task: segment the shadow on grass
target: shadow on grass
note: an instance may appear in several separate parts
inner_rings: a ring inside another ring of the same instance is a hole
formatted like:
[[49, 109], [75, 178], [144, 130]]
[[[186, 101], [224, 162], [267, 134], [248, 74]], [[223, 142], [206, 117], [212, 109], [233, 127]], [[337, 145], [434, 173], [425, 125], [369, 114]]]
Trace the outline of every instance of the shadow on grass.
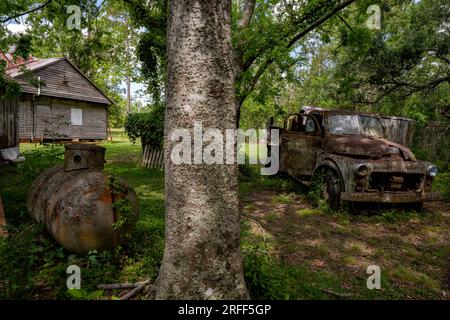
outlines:
[[[450, 216], [448, 211], [425, 210], [421, 212], [391, 208], [357, 214], [324, 211], [313, 206], [308, 200], [307, 193], [292, 186], [293, 181], [277, 178], [251, 177], [251, 171], [243, 180], [241, 187], [242, 200], [241, 211], [243, 218], [242, 244], [247, 282], [255, 298], [272, 299], [445, 299], [443, 292], [450, 291], [446, 279], [450, 254], [450, 240], [447, 233], [450, 228]], [[370, 265], [379, 265], [382, 271], [382, 290], [368, 290], [366, 286], [367, 275], [366, 268]]]

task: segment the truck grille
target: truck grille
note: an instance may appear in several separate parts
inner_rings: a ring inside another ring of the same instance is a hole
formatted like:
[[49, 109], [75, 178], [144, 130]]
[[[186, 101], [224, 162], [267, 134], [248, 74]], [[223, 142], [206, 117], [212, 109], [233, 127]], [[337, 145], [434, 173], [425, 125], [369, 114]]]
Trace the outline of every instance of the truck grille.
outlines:
[[369, 182], [369, 187], [371, 190], [386, 191], [415, 191], [420, 189], [421, 183], [423, 176], [422, 174], [413, 174], [395, 173], [373, 172], [370, 177]]

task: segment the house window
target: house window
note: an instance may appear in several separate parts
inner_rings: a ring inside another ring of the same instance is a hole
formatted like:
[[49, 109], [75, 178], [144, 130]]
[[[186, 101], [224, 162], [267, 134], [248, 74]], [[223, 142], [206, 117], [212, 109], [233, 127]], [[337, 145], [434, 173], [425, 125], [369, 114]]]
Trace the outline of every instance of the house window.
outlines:
[[82, 125], [82, 109], [72, 108], [71, 109], [71, 125]]

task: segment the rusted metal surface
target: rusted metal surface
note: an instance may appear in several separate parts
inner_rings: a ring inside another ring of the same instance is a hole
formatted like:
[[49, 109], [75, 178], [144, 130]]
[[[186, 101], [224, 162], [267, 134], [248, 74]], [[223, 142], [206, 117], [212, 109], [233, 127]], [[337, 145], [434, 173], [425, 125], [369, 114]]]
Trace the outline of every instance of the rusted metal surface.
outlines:
[[384, 139], [361, 136], [335, 136], [331, 135], [323, 139], [323, 149], [327, 152], [333, 154], [342, 154], [351, 157], [357, 157], [378, 158], [380, 159], [384, 157], [387, 160], [395, 159], [399, 160], [403, 158], [406, 160], [413, 160], [414, 156], [410, 149], [396, 143]]
[[106, 148], [102, 147], [92, 144], [66, 144], [65, 149], [64, 170], [69, 171], [87, 169], [94, 169], [103, 170], [105, 161], [104, 159], [105, 153]]
[[436, 201], [440, 200], [440, 194], [436, 192], [424, 193], [412, 193], [414, 192], [396, 193], [387, 192], [381, 193], [370, 193], [348, 192], [343, 192], [341, 195], [341, 199], [345, 201], [358, 202], [367, 202], [390, 203], [413, 203], [431, 201]]
[[[433, 179], [428, 173], [431, 163], [417, 160], [409, 148], [399, 143], [399, 141], [410, 141], [413, 125], [406, 118], [386, 117], [383, 122], [378, 115], [372, 114], [338, 110], [328, 110], [317, 108], [305, 108], [301, 113], [289, 116], [285, 121], [285, 125], [280, 134], [280, 171], [287, 173], [304, 182], [310, 182], [315, 172], [322, 168], [327, 168], [334, 171], [341, 180], [342, 187], [341, 200], [348, 201], [402, 203], [433, 201], [439, 199], [439, 194], [430, 192]], [[308, 129], [306, 125], [311, 117], [315, 120]], [[389, 123], [390, 128], [386, 129], [383, 123]], [[397, 142], [388, 140], [393, 136]], [[396, 128], [396, 123], [401, 123], [400, 127]]]
[[[299, 137], [299, 132], [286, 132], [281, 139], [281, 147], [285, 151], [281, 154], [280, 169], [281, 171], [285, 171], [294, 176], [308, 175], [314, 169], [316, 153], [320, 147], [321, 139], [319, 136], [311, 136], [305, 135]], [[297, 150], [304, 150], [301, 154]]]
[[[98, 157], [102, 158], [104, 150], [98, 149], [99, 154], [95, 155], [92, 148], [78, 145], [77, 150], [74, 145], [66, 149], [66, 155], [73, 157], [75, 151], [80, 155], [91, 159], [83, 159], [79, 162], [87, 164], [87, 168], [75, 168], [69, 163], [68, 170], [65, 170], [65, 166], [57, 166], [46, 171], [38, 177], [31, 187], [27, 199], [27, 205], [30, 216], [39, 222], [44, 224], [56, 241], [68, 250], [75, 253], [84, 254], [92, 250], [101, 250], [112, 249], [117, 239], [125, 240], [113, 227], [116, 217], [112, 206], [113, 202], [113, 192], [109, 185], [108, 176], [103, 173], [99, 166]], [[125, 182], [121, 182], [120, 197], [131, 204], [132, 212], [132, 218], [128, 227], [121, 229], [128, 232], [135, 224], [138, 214], [138, 200], [134, 191]]]

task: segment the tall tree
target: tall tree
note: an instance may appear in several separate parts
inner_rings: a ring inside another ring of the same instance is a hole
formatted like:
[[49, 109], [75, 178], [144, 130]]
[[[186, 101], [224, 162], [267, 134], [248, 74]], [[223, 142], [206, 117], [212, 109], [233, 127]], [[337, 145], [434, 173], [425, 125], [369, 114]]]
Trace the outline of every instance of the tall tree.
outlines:
[[[28, 34], [32, 39], [32, 52], [36, 57], [43, 58], [58, 56], [65, 56], [110, 96], [116, 103], [109, 108], [109, 114], [110, 124], [114, 126], [123, 125], [124, 113], [127, 103], [131, 98], [131, 82], [139, 79], [136, 53], [134, 49], [137, 45], [138, 30], [134, 30], [129, 24], [129, 15], [121, 0], [106, 0], [101, 2], [94, 0], [52, 0], [44, 8], [29, 15], [25, 22], [28, 26]], [[68, 23], [72, 14], [66, 12], [70, 5], [80, 8], [80, 26], [73, 28]], [[127, 100], [123, 99], [122, 95], [125, 91], [127, 95]]]
[[[3, 0], [0, 4], [0, 52], [8, 53], [11, 47], [15, 48], [13, 55], [14, 55], [13, 60], [19, 57], [24, 58], [28, 58], [31, 48], [31, 42], [32, 40], [30, 36], [21, 34], [13, 34], [8, 30], [7, 25], [10, 23], [16, 22], [25, 15], [39, 11], [49, 4], [51, 0], [49, 0], [42, 2], [35, 0]], [[17, 95], [20, 91], [20, 86], [14, 81], [12, 81], [5, 76], [6, 68], [6, 62], [0, 59], [0, 87], [2, 87], [7, 95]]]
[[[232, 0], [232, 40], [234, 51], [234, 64], [236, 83], [236, 100], [237, 126], [239, 122], [241, 106], [253, 91], [257, 90], [261, 79], [269, 68], [274, 65], [284, 73], [293, 63], [292, 54], [298, 47], [309, 33], [331, 19], [342, 10], [352, 4], [356, 0], [318, 0], [308, 1], [286, 0]], [[166, 11], [167, 0], [157, 0], [149, 2], [145, 0], [124, 0], [129, 6], [132, 17], [136, 25], [145, 29], [141, 36], [140, 45], [144, 50], [139, 52], [143, 70], [148, 79], [153, 79], [149, 83], [149, 88], [159, 88], [158, 83], [164, 79], [158, 75], [158, 70], [162, 70], [165, 66], [163, 46], [165, 42], [162, 33], [166, 28], [167, 9]]]
[[177, 128], [187, 128], [192, 134], [194, 121], [201, 121], [204, 128], [218, 128], [225, 137], [225, 130], [234, 128], [236, 119], [233, 54], [231, 40], [231, 0], [170, 0], [169, 7], [167, 58], [167, 87], [165, 129], [165, 145], [166, 235], [164, 257], [156, 285], [156, 299], [241, 299], [249, 297], [244, 280], [239, 245], [240, 228], [238, 202], [238, 169], [236, 164], [192, 164], [176, 164], [171, 161], [171, 152], [175, 144], [170, 137]]
[[166, 44], [168, 9], [168, 0], [154, 0], [150, 1], [144, 0], [123, 0], [129, 11], [132, 23], [135, 28], [140, 30], [139, 40], [136, 52], [141, 62], [141, 70], [143, 81], [146, 85], [146, 92], [151, 98], [153, 102], [159, 103], [164, 96], [164, 88], [166, 68]]

